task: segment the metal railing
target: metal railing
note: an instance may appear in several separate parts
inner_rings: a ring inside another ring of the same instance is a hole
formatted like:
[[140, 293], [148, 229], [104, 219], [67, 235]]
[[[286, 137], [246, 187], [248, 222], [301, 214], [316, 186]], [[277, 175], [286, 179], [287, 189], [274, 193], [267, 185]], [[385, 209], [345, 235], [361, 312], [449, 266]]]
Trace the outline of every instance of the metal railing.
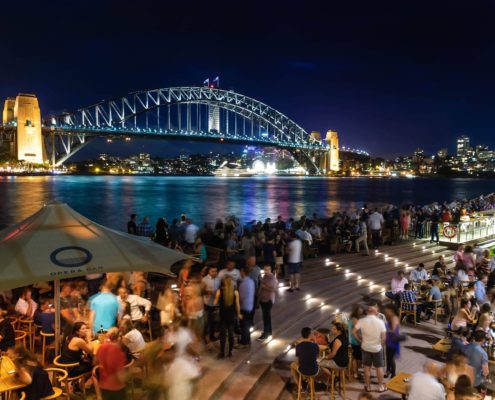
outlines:
[[[469, 221], [463, 221], [455, 224], [453, 223], [440, 223], [438, 228], [440, 241], [452, 243], [461, 243], [476, 240], [481, 240], [495, 235], [495, 217], [484, 217]], [[424, 221], [422, 239], [431, 239], [431, 221]], [[409, 235], [412, 239], [416, 237], [416, 223], [413, 219]]]

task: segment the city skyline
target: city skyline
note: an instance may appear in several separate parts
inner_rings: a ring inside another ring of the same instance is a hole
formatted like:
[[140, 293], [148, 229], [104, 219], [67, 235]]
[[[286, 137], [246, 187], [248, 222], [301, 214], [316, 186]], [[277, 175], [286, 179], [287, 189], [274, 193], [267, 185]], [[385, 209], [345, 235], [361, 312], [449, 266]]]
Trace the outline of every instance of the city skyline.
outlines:
[[[109, 1], [92, 8], [90, 2], [69, 7], [28, 1], [31, 12], [24, 19], [24, 29], [16, 31], [14, 19], [7, 19], [4, 29], [17, 33], [0, 44], [1, 53], [10, 55], [10, 61], [3, 66], [4, 82], [0, 90], [2, 98], [22, 92], [35, 93], [45, 114], [78, 108], [135, 90], [185, 85], [199, 85], [208, 77], [222, 76], [222, 87], [256, 98], [283, 112], [310, 132], [332, 129], [340, 132], [342, 144], [363, 149], [376, 156], [391, 157], [412, 152], [418, 145], [432, 153], [465, 133], [475, 141], [492, 147], [491, 91], [495, 83], [491, 73], [495, 64], [495, 58], [492, 54], [494, 32], [490, 22], [495, 13], [491, 4], [477, 4], [466, 7], [460, 2], [417, 3], [413, 6], [388, 2], [379, 6], [357, 1], [356, 5], [326, 4], [256, 4], [235, 9], [228, 3], [212, 3], [209, 11], [197, 5], [164, 5], [150, 0], [135, 10], [131, 5]], [[144, 142], [137, 144], [160, 148], [165, 153], [177, 144]], [[6, 15], [15, 15], [18, 11], [14, 2], [6, 5]]]

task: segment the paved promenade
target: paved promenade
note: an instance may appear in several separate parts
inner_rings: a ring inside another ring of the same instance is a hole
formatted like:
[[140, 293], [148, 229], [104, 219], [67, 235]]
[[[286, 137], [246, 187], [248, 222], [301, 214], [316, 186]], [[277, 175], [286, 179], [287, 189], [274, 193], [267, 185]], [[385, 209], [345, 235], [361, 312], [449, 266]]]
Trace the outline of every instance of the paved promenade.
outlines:
[[[362, 301], [364, 295], [383, 300], [391, 279], [399, 269], [409, 271], [422, 261], [430, 271], [440, 254], [450, 261], [452, 252], [443, 247], [423, 242], [410, 241], [394, 246], [385, 246], [377, 253], [366, 256], [355, 254], [343, 254], [305, 260], [302, 276], [301, 292], [288, 293], [286, 284], [282, 280], [272, 312], [273, 338], [270, 342], [259, 343], [255, 339], [261, 335], [261, 310], [257, 310], [251, 350], [235, 350], [231, 359], [217, 360], [218, 342], [209, 345], [200, 360], [203, 371], [196, 398], [202, 400], [236, 400], [240, 399], [259, 400], [287, 400], [295, 398], [294, 393], [286, 388], [290, 377], [289, 365], [294, 357], [294, 350], [289, 350], [290, 344], [299, 337], [301, 328], [306, 325], [315, 328], [328, 328], [338, 311], [350, 311], [352, 304]], [[427, 359], [441, 360], [430, 346], [444, 335], [445, 325], [440, 323], [436, 325], [432, 322], [423, 322], [416, 328], [406, 323], [401, 329], [408, 334], [408, 340], [402, 344], [402, 355], [397, 364], [397, 371], [414, 372], [420, 370]], [[355, 400], [364, 386], [360, 381], [352, 380], [347, 383], [347, 399]], [[377, 399], [401, 398], [390, 391], [382, 395], [374, 394]], [[144, 393], [137, 388], [134, 399], [146, 399]], [[317, 392], [317, 399], [329, 399], [329, 393]]]
[[[215, 344], [210, 346], [202, 360], [204, 375], [201, 381], [198, 395], [198, 399], [288, 399], [292, 396], [285, 388], [289, 374], [288, 363], [292, 354], [287, 352], [289, 346], [299, 335], [302, 326], [309, 326], [313, 328], [328, 327], [339, 310], [349, 311], [353, 304], [362, 300], [363, 296], [370, 296], [385, 299], [384, 293], [399, 268], [408, 272], [420, 262], [424, 262], [429, 270], [441, 253], [450, 261], [452, 252], [443, 247], [422, 242], [408, 242], [395, 246], [385, 246], [377, 253], [367, 257], [355, 254], [344, 254], [326, 258], [318, 258], [305, 261], [302, 279], [301, 291], [292, 293], [286, 291], [287, 287], [281, 287], [278, 292], [277, 300], [272, 313], [274, 332], [272, 341], [263, 343], [254, 341], [250, 350], [235, 350], [233, 358], [219, 361], [214, 358], [218, 350]], [[404, 331], [410, 333], [409, 338], [404, 344], [402, 357], [398, 362], [398, 371], [414, 372], [419, 370], [427, 357], [434, 355], [430, 345], [443, 335], [442, 326], [427, 322], [416, 328], [405, 327]], [[361, 382], [348, 382], [348, 399], [355, 399], [363, 386]], [[252, 335], [253, 340], [261, 334], [261, 311], [256, 311], [256, 328]], [[391, 393], [387, 393], [388, 397], [393, 397]], [[322, 392], [320, 398], [325, 398]]]

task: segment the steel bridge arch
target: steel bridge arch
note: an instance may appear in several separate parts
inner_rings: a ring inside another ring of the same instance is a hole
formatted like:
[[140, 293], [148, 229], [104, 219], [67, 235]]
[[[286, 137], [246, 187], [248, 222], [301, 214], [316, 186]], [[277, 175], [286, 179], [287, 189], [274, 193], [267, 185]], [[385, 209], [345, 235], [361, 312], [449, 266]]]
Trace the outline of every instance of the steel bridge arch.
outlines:
[[175, 87], [173, 88], [163, 88], [145, 91], [132, 92], [120, 98], [102, 101], [87, 107], [81, 108], [73, 112], [51, 117], [45, 119], [45, 126], [53, 127], [76, 127], [109, 128], [125, 128], [134, 117], [160, 107], [175, 104], [201, 104], [220, 107], [236, 113], [245, 118], [253, 118], [263, 122], [274, 130], [277, 141], [284, 143], [290, 142], [318, 147], [322, 144], [311, 136], [298, 124], [277, 110], [253, 98], [231, 91], [206, 87]]
[[[132, 92], [122, 97], [102, 101], [75, 111], [45, 118], [44, 123], [45, 132], [49, 132], [52, 139], [52, 165], [59, 165], [88, 143], [90, 138], [100, 136], [118, 137], [123, 136], [160, 137], [195, 139], [238, 141], [250, 142], [267, 146], [274, 146], [288, 149], [298, 158], [303, 158], [311, 173], [321, 173], [313, 155], [325, 149], [321, 141], [308, 134], [301, 126], [276, 109], [250, 97], [228, 90], [206, 87], [174, 87]], [[199, 122], [199, 128], [191, 129], [190, 112], [191, 104], [208, 109], [213, 106], [226, 111], [227, 128], [217, 131], [201, 128], [201, 118]], [[179, 109], [178, 128], [171, 129], [170, 112], [171, 106]], [[168, 129], [160, 128], [160, 110], [168, 106]], [[148, 128], [148, 117], [155, 109], [158, 114], [158, 129]], [[180, 108], [187, 104], [187, 130], [182, 130], [180, 126], [181, 121]], [[232, 134], [232, 126], [229, 133], [229, 112], [234, 116], [236, 133]], [[245, 125], [242, 134], [237, 134], [237, 120], [239, 116]], [[138, 121], [138, 117], [146, 115], [146, 123], [144, 127]], [[246, 134], [246, 120], [249, 121], [251, 132]], [[253, 128], [256, 124], [258, 128], [256, 135]], [[58, 146], [54, 145], [57, 137]]]

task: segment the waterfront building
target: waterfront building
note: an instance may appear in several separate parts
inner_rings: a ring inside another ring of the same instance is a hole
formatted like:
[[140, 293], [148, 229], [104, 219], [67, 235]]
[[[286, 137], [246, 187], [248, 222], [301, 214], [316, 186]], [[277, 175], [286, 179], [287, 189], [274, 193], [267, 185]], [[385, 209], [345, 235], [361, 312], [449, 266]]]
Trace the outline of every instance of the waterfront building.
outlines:
[[437, 155], [439, 159], [443, 160], [447, 158], [448, 154], [448, 148], [443, 148], [439, 150], [438, 149]]
[[457, 139], [457, 157], [467, 157], [470, 149], [470, 138], [466, 136], [462, 136]]

